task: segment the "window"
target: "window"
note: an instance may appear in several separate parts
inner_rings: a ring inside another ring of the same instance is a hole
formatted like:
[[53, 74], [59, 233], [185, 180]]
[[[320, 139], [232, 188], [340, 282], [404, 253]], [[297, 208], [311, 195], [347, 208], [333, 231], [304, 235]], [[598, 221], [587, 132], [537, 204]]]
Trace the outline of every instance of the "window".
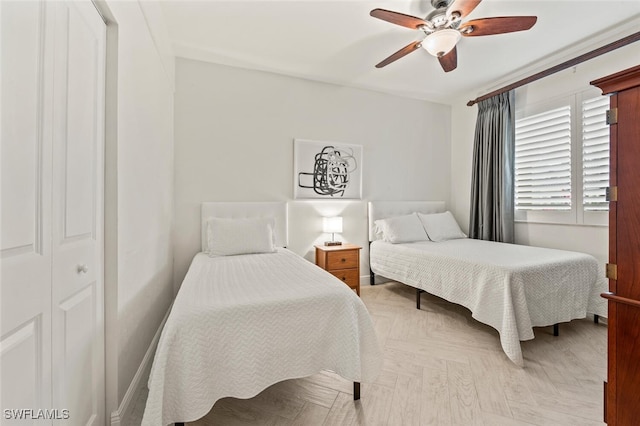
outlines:
[[553, 102], [528, 108], [517, 113], [515, 152], [515, 206], [516, 220], [536, 222], [584, 224], [594, 225], [607, 223], [608, 204], [605, 199], [605, 191], [609, 184], [609, 127], [604, 120], [609, 101], [607, 96], [586, 96], [583, 92]]
[[583, 149], [582, 160], [583, 168], [583, 205], [585, 211], [608, 211], [608, 203], [605, 198], [605, 192], [609, 184], [609, 127], [603, 118], [609, 108], [609, 98], [605, 96], [582, 101], [582, 141]]
[[548, 210], [565, 211], [571, 209], [571, 109], [568, 105], [523, 118], [516, 121], [515, 173], [515, 204], [517, 209], [526, 210]]

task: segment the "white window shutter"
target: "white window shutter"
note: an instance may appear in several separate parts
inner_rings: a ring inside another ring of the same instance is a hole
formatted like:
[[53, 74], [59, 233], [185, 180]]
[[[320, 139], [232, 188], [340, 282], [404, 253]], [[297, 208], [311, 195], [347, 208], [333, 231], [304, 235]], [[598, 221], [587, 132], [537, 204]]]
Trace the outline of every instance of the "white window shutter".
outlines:
[[608, 204], [605, 197], [605, 190], [609, 185], [609, 127], [606, 123], [606, 112], [609, 108], [609, 97], [605, 96], [598, 97], [582, 101], [582, 135], [583, 157], [583, 205], [584, 211], [608, 211]]
[[515, 202], [516, 210], [529, 210], [566, 211], [571, 210], [571, 107], [567, 105], [562, 107], [516, 120], [515, 165]]

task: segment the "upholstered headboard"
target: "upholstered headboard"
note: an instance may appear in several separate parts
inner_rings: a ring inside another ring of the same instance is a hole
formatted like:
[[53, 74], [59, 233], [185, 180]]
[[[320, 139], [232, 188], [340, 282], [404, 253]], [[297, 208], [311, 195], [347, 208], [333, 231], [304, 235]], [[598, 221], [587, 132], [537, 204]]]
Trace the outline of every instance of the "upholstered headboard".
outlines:
[[440, 213], [445, 211], [445, 201], [372, 201], [368, 203], [368, 219], [369, 241], [373, 241], [377, 239], [374, 224], [376, 220], [418, 212], [427, 214], [432, 213]]
[[201, 243], [202, 251], [207, 251], [207, 229], [206, 225], [208, 217], [231, 218], [275, 217], [275, 221], [276, 247], [286, 247], [288, 244], [288, 211], [286, 202], [204, 202], [201, 207]]

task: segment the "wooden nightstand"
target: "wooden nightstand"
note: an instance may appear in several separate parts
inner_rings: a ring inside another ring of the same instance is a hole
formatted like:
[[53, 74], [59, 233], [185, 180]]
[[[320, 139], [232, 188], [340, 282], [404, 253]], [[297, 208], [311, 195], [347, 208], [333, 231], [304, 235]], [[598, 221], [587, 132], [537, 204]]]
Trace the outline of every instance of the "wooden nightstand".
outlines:
[[342, 244], [344, 245], [333, 246], [315, 245], [315, 256], [316, 264], [341, 280], [360, 295], [359, 257], [360, 251], [362, 247], [351, 244]]

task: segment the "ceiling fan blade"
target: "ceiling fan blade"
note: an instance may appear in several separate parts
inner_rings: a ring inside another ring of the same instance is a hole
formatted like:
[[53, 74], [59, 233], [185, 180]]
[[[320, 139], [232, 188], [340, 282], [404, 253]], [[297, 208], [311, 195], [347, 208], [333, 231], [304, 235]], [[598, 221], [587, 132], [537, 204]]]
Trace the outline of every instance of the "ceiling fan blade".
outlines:
[[417, 41], [404, 47], [388, 57], [376, 65], [374, 66], [377, 68], [381, 68], [395, 61], [416, 50], [421, 47], [421, 42]]
[[[512, 17], [496, 17], [473, 20], [467, 22], [461, 25], [459, 29], [462, 35], [467, 37], [474, 36], [481, 36], [499, 34], [519, 31], [528, 30], [537, 22], [537, 16], [514, 16]], [[471, 30], [467, 30], [466, 28], [471, 28]]]
[[449, 15], [457, 11], [460, 15], [460, 18], [463, 18], [469, 14], [477, 7], [481, 0], [454, 0], [447, 10], [447, 14]]
[[383, 9], [378, 8], [371, 11], [370, 14], [373, 17], [395, 24], [409, 28], [413, 29], [417, 29], [422, 26], [428, 24], [423, 19], [408, 15]]
[[457, 68], [457, 50], [455, 46], [450, 52], [445, 55], [438, 57], [440, 64], [445, 72], [449, 72]]

